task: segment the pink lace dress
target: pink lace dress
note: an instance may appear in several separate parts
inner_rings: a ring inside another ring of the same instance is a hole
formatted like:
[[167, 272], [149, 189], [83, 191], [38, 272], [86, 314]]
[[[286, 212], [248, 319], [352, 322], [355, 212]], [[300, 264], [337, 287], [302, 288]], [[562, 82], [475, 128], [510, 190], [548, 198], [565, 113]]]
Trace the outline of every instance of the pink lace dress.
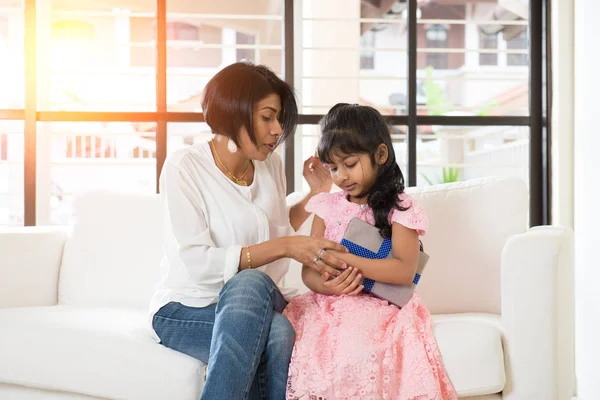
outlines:
[[[365, 400], [446, 400], [457, 399], [457, 395], [444, 367], [442, 358], [433, 333], [431, 316], [417, 294], [401, 309], [367, 294], [356, 296], [328, 296], [309, 292], [293, 299], [283, 312], [291, 322], [296, 332], [296, 341], [289, 371], [287, 400], [344, 400], [348, 399]], [[324, 219], [326, 225], [325, 238], [340, 242], [350, 220], [356, 216], [374, 225], [374, 218], [371, 210], [347, 201], [343, 193], [330, 194], [326, 193], [314, 197], [305, 208]], [[404, 207], [410, 207], [406, 212], [394, 211], [390, 217], [391, 221], [413, 228], [422, 236], [427, 228], [427, 218], [422, 207], [406, 194], [400, 196]]]

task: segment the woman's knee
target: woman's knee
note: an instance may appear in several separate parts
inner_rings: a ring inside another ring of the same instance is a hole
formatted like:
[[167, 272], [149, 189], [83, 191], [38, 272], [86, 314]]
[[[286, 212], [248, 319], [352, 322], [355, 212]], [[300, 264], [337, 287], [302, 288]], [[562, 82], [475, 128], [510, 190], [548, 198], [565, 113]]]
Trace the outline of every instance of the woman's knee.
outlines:
[[269, 350], [273, 350], [279, 353], [289, 353], [290, 357], [292, 351], [296, 335], [292, 325], [286, 317], [279, 313], [274, 313], [272, 320], [267, 346]]
[[253, 270], [245, 270], [240, 272], [226, 283], [223, 289], [223, 292], [233, 290], [254, 291], [271, 293], [276, 286], [272, 279], [268, 275], [261, 271], [251, 269]]

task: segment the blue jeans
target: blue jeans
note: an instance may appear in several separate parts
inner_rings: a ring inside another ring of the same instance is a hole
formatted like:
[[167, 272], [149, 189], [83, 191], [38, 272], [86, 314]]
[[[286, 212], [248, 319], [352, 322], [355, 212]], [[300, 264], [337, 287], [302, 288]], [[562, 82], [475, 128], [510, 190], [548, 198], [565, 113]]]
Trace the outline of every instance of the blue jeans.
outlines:
[[287, 303], [270, 277], [258, 270], [244, 270], [227, 282], [220, 293], [218, 303], [202, 308], [188, 307], [173, 301], [160, 309], [153, 318], [153, 326], [163, 345], [191, 356], [208, 364], [207, 379], [201, 396], [201, 400], [285, 399], [289, 363], [293, 348], [295, 336], [291, 323], [281, 314]]

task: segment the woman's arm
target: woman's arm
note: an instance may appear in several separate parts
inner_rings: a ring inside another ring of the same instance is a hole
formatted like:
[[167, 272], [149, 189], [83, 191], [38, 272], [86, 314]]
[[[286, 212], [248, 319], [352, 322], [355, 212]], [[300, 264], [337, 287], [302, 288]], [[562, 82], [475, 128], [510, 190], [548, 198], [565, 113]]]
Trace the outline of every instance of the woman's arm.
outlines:
[[318, 193], [311, 192], [303, 198], [304, 199], [292, 207], [291, 206], [289, 215], [290, 219], [290, 223], [295, 232], [297, 231], [307, 219], [311, 213], [306, 211], [305, 208], [310, 199]]
[[384, 283], [401, 284], [410, 284], [413, 280], [417, 269], [419, 256], [419, 239], [416, 231], [395, 222], [392, 227], [392, 258], [374, 260], [361, 257], [348, 253], [343, 253], [330, 252], [335, 256], [350, 265], [359, 269], [365, 277]]

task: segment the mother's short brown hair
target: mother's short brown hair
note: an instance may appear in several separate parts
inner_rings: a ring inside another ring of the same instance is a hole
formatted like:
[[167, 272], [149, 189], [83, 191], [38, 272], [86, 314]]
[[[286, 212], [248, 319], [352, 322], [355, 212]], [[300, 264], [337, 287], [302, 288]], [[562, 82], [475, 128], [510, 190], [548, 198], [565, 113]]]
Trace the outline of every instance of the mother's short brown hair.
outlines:
[[279, 144], [295, 132], [298, 115], [298, 109], [293, 89], [265, 65], [256, 65], [245, 61], [232, 64], [219, 71], [207, 84], [204, 91], [202, 106], [205, 120], [213, 132], [230, 137], [238, 146], [240, 127], [245, 127], [252, 142], [256, 144], [253, 122], [253, 113], [255, 104], [271, 94], [280, 96], [282, 108], [278, 118], [283, 132]]

